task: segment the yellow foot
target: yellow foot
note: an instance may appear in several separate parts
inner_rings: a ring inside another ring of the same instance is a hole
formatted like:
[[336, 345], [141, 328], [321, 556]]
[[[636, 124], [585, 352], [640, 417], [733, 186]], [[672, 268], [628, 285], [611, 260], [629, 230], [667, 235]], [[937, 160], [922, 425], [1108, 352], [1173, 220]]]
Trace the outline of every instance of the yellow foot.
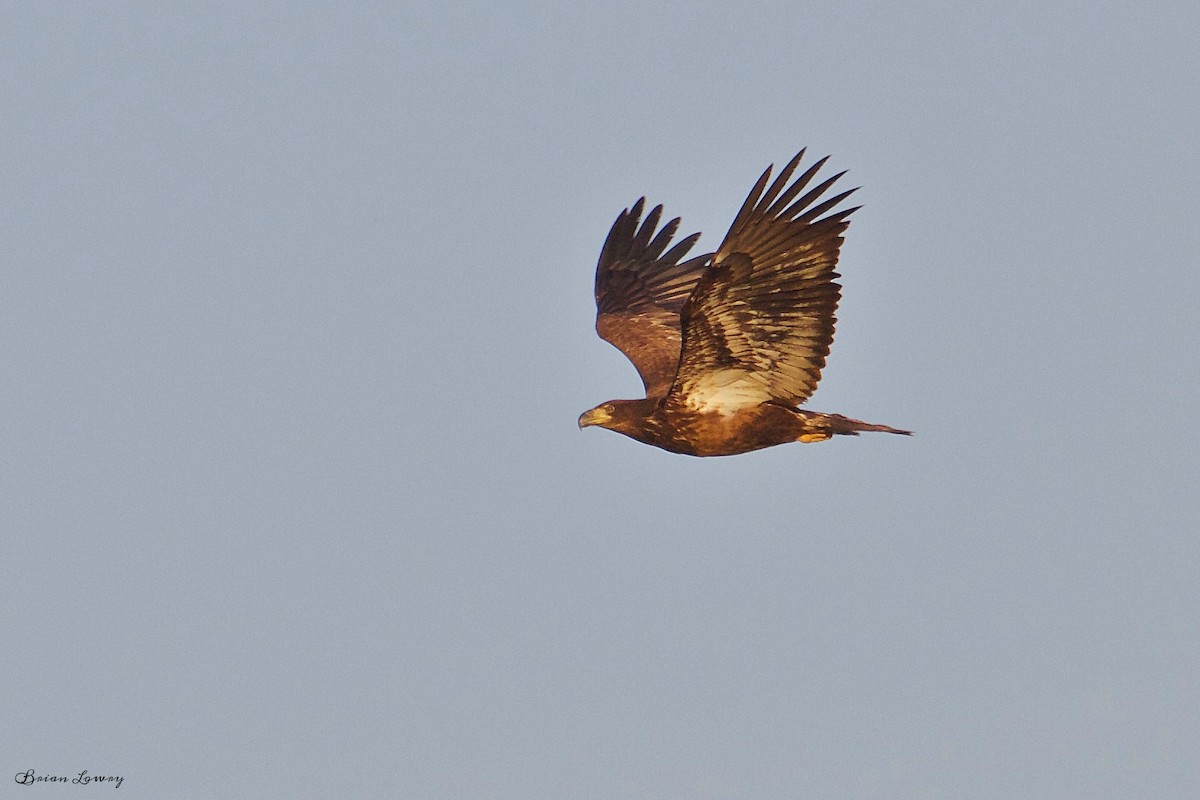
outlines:
[[830, 439], [831, 435], [827, 433], [816, 432], [803, 434], [799, 437], [798, 441], [802, 443], [810, 443], [824, 441]]

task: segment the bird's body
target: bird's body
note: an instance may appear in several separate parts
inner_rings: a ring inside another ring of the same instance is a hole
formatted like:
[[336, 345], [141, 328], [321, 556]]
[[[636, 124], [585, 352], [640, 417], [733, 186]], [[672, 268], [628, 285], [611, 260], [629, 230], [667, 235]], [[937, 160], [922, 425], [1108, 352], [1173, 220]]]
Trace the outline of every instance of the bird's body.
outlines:
[[860, 431], [908, 432], [850, 419], [843, 416], [790, 408], [774, 403], [761, 403], [728, 415], [717, 412], [701, 412], [673, 409], [654, 397], [640, 400], [621, 400], [611, 401], [589, 412], [596, 415], [596, 421], [584, 421], [584, 425], [600, 425], [668, 451], [696, 456], [734, 455], [790, 442], [822, 442], [836, 434], [856, 435]]
[[863, 431], [909, 432], [798, 408], [816, 388], [832, 340], [840, 288], [834, 268], [851, 208], [821, 217], [854, 190], [819, 200], [841, 174], [829, 178], [798, 198], [826, 159], [818, 161], [793, 182], [787, 183], [804, 155], [802, 150], [767, 188], [771, 168], [761, 175], [716, 253], [680, 262], [700, 235], [693, 234], [667, 250], [679, 222], [677, 218], [656, 231], [662, 208], [656, 207], [641, 221], [644, 198], [620, 215], [608, 235], [596, 270], [597, 333], [624, 352], [636, 366], [647, 390], [644, 400], [612, 400], [584, 413], [579, 426], [598, 425], [672, 452], [699, 456], [734, 455], [792, 441], [812, 442]]

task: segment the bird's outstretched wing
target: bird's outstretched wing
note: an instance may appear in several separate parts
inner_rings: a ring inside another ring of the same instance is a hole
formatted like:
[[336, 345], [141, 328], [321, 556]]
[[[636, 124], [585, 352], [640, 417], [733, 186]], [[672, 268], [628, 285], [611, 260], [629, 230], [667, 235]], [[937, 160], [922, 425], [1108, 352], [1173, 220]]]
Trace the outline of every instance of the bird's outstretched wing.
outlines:
[[707, 270], [681, 310], [683, 340], [680, 366], [668, 400], [694, 410], [729, 413], [770, 400], [794, 407], [807, 399], [817, 386], [833, 336], [840, 289], [834, 269], [852, 208], [821, 217], [855, 190], [851, 189], [821, 201], [821, 196], [844, 172], [827, 179], [800, 196], [827, 159], [819, 160], [788, 185], [803, 156], [803, 149], [767, 188], [772, 169], [766, 170], [750, 193]]
[[623, 352], [635, 366], [645, 386], [647, 397], [663, 396], [674, 379], [679, 362], [681, 339], [679, 312], [708, 263], [709, 255], [680, 262], [701, 235], [692, 234], [667, 249], [681, 221], [674, 218], [656, 232], [663, 206], [657, 206], [641, 221], [645, 197], [620, 214], [608, 234], [597, 265], [595, 292], [597, 307], [596, 329], [600, 336]]

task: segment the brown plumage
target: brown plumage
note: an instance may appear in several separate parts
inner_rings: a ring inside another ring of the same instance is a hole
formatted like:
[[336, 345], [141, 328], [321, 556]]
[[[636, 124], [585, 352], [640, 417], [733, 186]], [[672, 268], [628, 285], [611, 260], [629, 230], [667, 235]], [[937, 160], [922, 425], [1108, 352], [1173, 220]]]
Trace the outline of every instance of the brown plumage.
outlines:
[[758, 179], [717, 252], [680, 262], [700, 236], [694, 233], [667, 249], [681, 221], [676, 217], [656, 232], [663, 206], [657, 206], [641, 221], [644, 197], [619, 215], [603, 246], [596, 273], [597, 332], [634, 362], [646, 388], [646, 399], [609, 401], [582, 414], [579, 426], [598, 425], [670, 451], [700, 456], [737, 454], [792, 441], [811, 442], [864, 431], [909, 432], [829, 414], [797, 409], [816, 389], [833, 336], [840, 289], [834, 269], [852, 208], [828, 213], [855, 190], [820, 199], [844, 172], [826, 179], [801, 195], [827, 159], [820, 159], [789, 184], [804, 154], [802, 149], [769, 185], [771, 166]]

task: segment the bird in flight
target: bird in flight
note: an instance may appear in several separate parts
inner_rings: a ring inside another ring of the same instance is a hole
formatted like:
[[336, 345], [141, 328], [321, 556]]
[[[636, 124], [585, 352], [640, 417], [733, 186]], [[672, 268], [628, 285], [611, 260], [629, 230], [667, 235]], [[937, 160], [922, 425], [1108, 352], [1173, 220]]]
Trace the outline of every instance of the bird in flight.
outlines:
[[835, 268], [849, 217], [858, 207], [833, 211], [854, 189], [821, 199], [844, 172], [825, 179], [804, 192], [829, 157], [818, 160], [792, 181], [806, 151], [801, 150], [768, 186], [773, 168], [768, 166], [751, 191], [716, 252], [682, 261], [700, 236], [697, 232], [670, 246], [680, 222], [679, 217], [658, 228], [663, 206], [653, 208], [643, 222], [644, 196], [618, 216], [603, 245], [596, 272], [597, 333], [628, 356], [644, 381], [644, 399], [611, 400], [581, 414], [578, 427], [600, 426], [668, 451], [697, 456], [734, 455], [794, 441], [809, 443], [871, 430], [910, 436], [910, 431], [799, 408], [815, 391], [832, 341], [840, 289]]

